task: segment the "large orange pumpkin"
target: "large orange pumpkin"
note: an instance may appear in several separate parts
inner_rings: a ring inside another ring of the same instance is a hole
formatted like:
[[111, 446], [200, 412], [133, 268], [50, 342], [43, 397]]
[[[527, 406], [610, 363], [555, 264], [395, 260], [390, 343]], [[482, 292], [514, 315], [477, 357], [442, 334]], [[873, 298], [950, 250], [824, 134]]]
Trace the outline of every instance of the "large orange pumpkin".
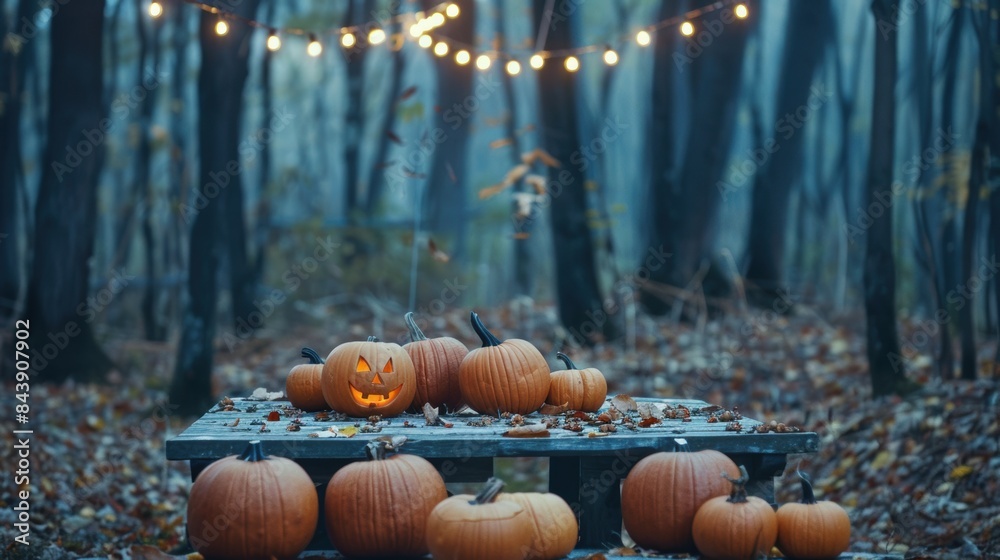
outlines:
[[641, 547], [663, 551], [688, 551], [693, 549], [692, 524], [699, 507], [711, 498], [727, 495], [731, 485], [718, 475], [722, 472], [737, 477], [740, 471], [733, 461], [720, 452], [712, 450], [689, 452], [682, 439], [678, 444], [678, 451], [654, 453], [640, 460], [631, 470], [623, 482], [621, 492], [622, 519], [629, 536]]
[[288, 399], [292, 405], [305, 411], [317, 411], [326, 409], [327, 405], [322, 390], [322, 376], [324, 361], [312, 348], [302, 348], [301, 356], [308, 359], [309, 363], [296, 365], [291, 370], [286, 379], [286, 387], [285, 392]]
[[337, 550], [348, 557], [371, 558], [399, 558], [425, 556], [428, 552], [427, 539], [427, 520], [434, 507], [448, 496], [443, 478], [428, 461], [415, 455], [399, 454], [386, 458], [386, 442], [370, 442], [365, 448], [369, 461], [351, 463], [336, 472], [328, 484], [325, 497], [326, 529]]
[[264, 455], [259, 439], [250, 442], [243, 454], [226, 457], [211, 464], [202, 471], [192, 486], [187, 509], [187, 532], [192, 546], [207, 559], [236, 560], [296, 559], [312, 539], [318, 520], [318, 495], [312, 480], [302, 467], [290, 459]]
[[411, 311], [404, 316], [411, 341], [403, 346], [413, 362], [416, 376], [416, 392], [410, 410], [418, 413], [426, 402], [435, 408], [444, 406], [446, 411], [455, 412], [464, 404], [459, 384], [459, 368], [464, 357], [468, 354], [468, 350], [462, 342], [450, 337], [427, 338], [416, 324]]
[[692, 534], [698, 550], [703, 556], [721, 560], [754, 560], [768, 556], [775, 543], [778, 531], [776, 515], [770, 504], [758, 497], [748, 496], [744, 485], [750, 480], [744, 467], [740, 465], [740, 477], [735, 479], [723, 473], [723, 477], [731, 483], [732, 489], [729, 497], [715, 497], [704, 503], [698, 510], [692, 525]]
[[568, 409], [592, 412], [598, 411], [604, 403], [607, 396], [607, 383], [602, 373], [595, 368], [580, 369], [564, 354], [560, 352], [556, 357], [564, 362], [566, 369], [552, 372], [549, 392], [546, 402], [553, 405], [559, 406], [568, 403]]
[[498, 495], [497, 501], [510, 501], [520, 504], [531, 518], [533, 526], [533, 538], [531, 547], [526, 556], [525, 560], [552, 560], [565, 557], [575, 548], [578, 538], [578, 526], [575, 514], [565, 500], [555, 494], [527, 492], [529, 493], [503, 493]]
[[461, 392], [469, 406], [481, 413], [490, 414], [509, 412], [515, 414], [527, 414], [535, 411], [545, 402], [550, 386], [550, 372], [548, 364], [540, 352], [528, 341], [517, 339], [510, 339], [502, 342], [486, 329], [476, 313], [471, 312], [471, 324], [484, 345], [469, 352], [462, 362], [459, 371], [459, 379]]
[[522, 506], [514, 501], [495, 501], [504, 483], [498, 479], [491, 478], [477, 495], [457, 495], [440, 502], [431, 513], [427, 522], [427, 536], [429, 548], [434, 560], [524, 560], [531, 549], [534, 533], [532, 519]]
[[837, 558], [850, 546], [851, 523], [847, 512], [839, 505], [833, 502], [816, 500], [811, 483], [805, 473], [800, 473], [802, 496], [801, 502], [783, 504], [777, 511], [778, 534], [777, 539], [777, 546], [786, 556], [805, 559]]
[[409, 355], [398, 344], [381, 342], [374, 336], [363, 342], [350, 342], [339, 345], [329, 355], [323, 371], [322, 389], [325, 401], [333, 410], [357, 417], [367, 417], [372, 415], [391, 416], [401, 413], [411, 404], [416, 390], [414, 367]]

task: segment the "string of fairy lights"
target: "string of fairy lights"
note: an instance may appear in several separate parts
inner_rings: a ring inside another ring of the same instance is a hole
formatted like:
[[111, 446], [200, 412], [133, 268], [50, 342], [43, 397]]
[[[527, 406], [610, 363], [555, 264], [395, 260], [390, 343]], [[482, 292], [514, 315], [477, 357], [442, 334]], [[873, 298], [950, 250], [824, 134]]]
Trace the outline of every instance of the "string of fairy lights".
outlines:
[[[612, 40], [574, 48], [516, 52], [510, 52], [493, 49], [477, 50], [474, 45], [465, 44], [435, 31], [450, 21], [461, 16], [460, 6], [452, 2], [443, 2], [425, 11], [401, 13], [374, 24], [345, 26], [319, 33], [300, 28], [281, 28], [227, 11], [197, 0], [184, 1], [219, 17], [213, 29], [218, 36], [226, 36], [230, 31], [232, 21], [267, 31], [266, 48], [273, 52], [282, 49], [282, 36], [299, 36], [307, 39], [305, 51], [309, 57], [318, 57], [323, 53], [324, 44], [320, 37], [334, 37], [343, 49], [374, 47], [387, 43], [395, 51], [408, 39], [442, 59], [451, 54], [455, 63], [464, 66], [473, 62], [478, 69], [486, 71], [497, 61], [502, 62], [507, 73], [511, 75], [520, 74], [524, 59], [532, 70], [541, 70], [549, 60], [562, 60], [564, 68], [570, 73], [580, 70], [582, 55], [600, 52], [603, 63], [612, 67], [620, 61], [616, 48], [633, 41], [642, 48], [652, 44], [654, 34], [673, 29], [686, 37], [693, 37], [698, 31], [695, 21], [710, 13], [730, 8], [734, 21], [749, 18], [749, 10], [746, 4], [737, 0], [718, 0], [707, 5], [618, 36]], [[165, 9], [161, 0], [151, 0], [148, 6], [149, 16], [156, 20], [164, 15]], [[407, 33], [390, 33], [385, 30], [397, 27], [407, 29]]]

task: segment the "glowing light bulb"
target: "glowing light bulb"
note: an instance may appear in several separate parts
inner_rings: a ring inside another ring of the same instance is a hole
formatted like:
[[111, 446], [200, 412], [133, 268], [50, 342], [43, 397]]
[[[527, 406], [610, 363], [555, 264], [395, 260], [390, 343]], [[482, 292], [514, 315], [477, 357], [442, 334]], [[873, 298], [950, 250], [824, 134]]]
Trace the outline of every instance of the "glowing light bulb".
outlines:
[[268, 50], [272, 51], [276, 51], [280, 49], [282, 44], [280, 37], [276, 33], [272, 31], [268, 37], [266, 43]]
[[468, 64], [471, 58], [469, 52], [463, 49], [456, 52], [455, 58], [456, 62], [460, 65], [464, 65]]
[[694, 34], [694, 27], [692, 23], [687, 21], [682, 23], [680, 27], [680, 32], [685, 36], [690, 36]]
[[574, 56], [570, 56], [565, 59], [564, 65], [567, 71], [572, 72], [576, 72], [579, 68], [580, 64], [578, 59]]
[[520, 63], [516, 60], [512, 60], [507, 63], [506, 68], [508, 74], [512, 75], [516, 75], [520, 73], [521, 67]]
[[449, 18], [456, 18], [460, 13], [460, 9], [458, 5], [454, 3], [450, 3], [446, 8], [445, 13]]
[[649, 33], [644, 30], [640, 30], [636, 35], [636, 42], [641, 46], [648, 46], [651, 41], [651, 37]]
[[432, 38], [428, 35], [421, 35], [418, 40], [418, 45], [423, 48], [430, 48], [433, 43]]
[[154, 19], [160, 17], [163, 13], [163, 7], [161, 3], [156, 1], [154, 1], [149, 4], [148, 11], [149, 15]]
[[376, 28], [371, 31], [368, 36], [368, 42], [373, 45], [379, 44], [385, 41], [386, 35], [384, 31], [380, 28]]
[[440, 57], [444, 56], [448, 53], [449, 49], [448, 45], [443, 42], [438, 42], [434, 47], [433, 51], [436, 56]]
[[356, 44], [357, 40], [355, 35], [351, 32], [347, 32], [342, 35], [341, 39], [341, 43], [343, 47], [347, 48], [351, 48]]
[[606, 64], [610, 66], [615, 65], [619, 61], [619, 57], [616, 51], [612, 49], [608, 48], [605, 52], [603, 57]]
[[446, 20], [444, 15], [439, 12], [435, 13], [428, 18], [428, 22], [430, 23], [431, 28], [438, 27], [444, 24]]
[[318, 57], [322, 52], [322, 45], [315, 37], [311, 37], [310, 41], [307, 46], [307, 55], [314, 57]]
[[229, 25], [225, 21], [221, 20], [216, 23], [215, 29], [216, 35], [223, 36], [227, 34], [229, 30]]
[[544, 59], [540, 54], [535, 54], [530, 57], [529, 62], [530, 66], [534, 69], [537, 70], [542, 68], [544, 64]]
[[417, 38], [421, 36], [424, 30], [422, 26], [418, 23], [414, 23], [416, 24], [411, 25], [409, 29], [409, 33], [413, 38]]
[[743, 19], [747, 18], [749, 14], [748, 7], [744, 4], [739, 4], [735, 7], [734, 12], [737, 18]]
[[491, 63], [491, 58], [487, 55], [483, 54], [478, 56], [476, 60], [476, 66], [481, 70], [486, 70], [490, 67]]

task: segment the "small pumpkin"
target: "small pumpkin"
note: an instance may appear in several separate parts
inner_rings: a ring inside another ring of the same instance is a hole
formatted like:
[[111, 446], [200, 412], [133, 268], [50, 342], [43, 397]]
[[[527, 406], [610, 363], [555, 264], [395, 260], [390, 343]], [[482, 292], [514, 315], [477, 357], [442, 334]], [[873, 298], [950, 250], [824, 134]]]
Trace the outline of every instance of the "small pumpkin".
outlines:
[[797, 472], [801, 482], [802, 498], [800, 502], [783, 504], [776, 512], [778, 527], [777, 546], [784, 555], [795, 558], [810, 559], [836, 558], [846, 551], [850, 544], [851, 523], [847, 513], [840, 505], [830, 501], [817, 501], [810, 481], [805, 473]]
[[553, 560], [567, 556], [576, 546], [578, 538], [578, 526], [576, 516], [566, 501], [557, 495], [549, 493], [503, 493], [498, 496], [497, 501], [512, 501], [522, 506], [531, 518], [533, 527], [533, 537], [530, 549], [525, 557], [526, 560]]
[[770, 504], [758, 497], [748, 496], [745, 487], [749, 479], [746, 469], [741, 464], [739, 478], [731, 478], [724, 472], [721, 476], [731, 483], [732, 489], [729, 497], [712, 498], [699, 508], [692, 526], [692, 532], [696, 546], [702, 555], [719, 560], [754, 560], [760, 557], [767, 557], [776, 541], [778, 530], [776, 515]]
[[386, 459], [386, 442], [372, 441], [366, 447], [367, 461], [351, 463], [336, 472], [328, 484], [325, 496], [326, 529], [336, 549], [349, 558], [393, 558], [425, 556], [428, 552], [426, 527], [429, 515], [436, 505], [448, 497], [444, 481], [433, 465], [423, 458], [414, 455], [396, 454]]
[[315, 411], [324, 410], [328, 407], [322, 391], [322, 375], [325, 362], [313, 349], [307, 347], [302, 349], [301, 356], [308, 359], [310, 363], [293, 366], [286, 379], [285, 393], [292, 406], [305, 411]]
[[471, 321], [473, 328], [482, 341], [483, 346], [469, 352], [459, 367], [459, 382], [462, 395], [469, 406], [481, 413], [492, 414], [508, 412], [514, 414], [527, 414], [535, 411], [545, 402], [550, 386], [550, 368], [542, 355], [528, 340], [510, 339], [502, 342], [486, 329], [476, 313], [471, 312]]
[[394, 416], [404, 411], [412, 402], [416, 389], [414, 366], [408, 354], [397, 344], [378, 341], [377, 337], [369, 337], [367, 341], [346, 342], [336, 347], [329, 355], [323, 370], [322, 391], [326, 402], [333, 410], [357, 417], [367, 417], [371, 415]]
[[427, 522], [427, 536], [430, 552], [435, 560], [523, 560], [533, 544], [534, 528], [530, 514], [516, 501], [495, 501], [504, 484], [501, 480], [491, 477], [477, 495], [457, 495], [440, 502], [431, 513]]
[[446, 411], [456, 412], [464, 403], [459, 385], [458, 374], [461, 362], [468, 353], [466, 346], [455, 338], [441, 337], [428, 339], [417, 325], [411, 311], [404, 316], [411, 342], [402, 345], [413, 361], [416, 378], [416, 393], [410, 408], [411, 412], [419, 412], [424, 404], [428, 403], [435, 408], [444, 406]]
[[192, 485], [187, 508], [187, 531], [191, 545], [207, 559], [237, 559], [261, 560], [297, 558], [313, 537], [318, 520], [319, 505], [317, 491], [310, 477], [300, 465], [286, 458], [265, 455], [259, 440], [250, 441], [244, 452], [215, 461], [203, 470]]
[[559, 406], [568, 403], [569, 409], [581, 411], [594, 412], [599, 410], [604, 403], [607, 396], [607, 383], [602, 373], [596, 368], [579, 369], [568, 356], [560, 352], [556, 357], [565, 363], [566, 369], [552, 372], [549, 392], [546, 402], [553, 405]]
[[654, 453], [640, 460], [629, 472], [622, 484], [621, 493], [622, 519], [629, 536], [641, 547], [663, 551], [689, 551], [693, 549], [692, 524], [698, 509], [711, 498], [728, 495], [730, 485], [717, 474], [723, 471], [737, 477], [740, 471], [734, 462], [725, 455], [715, 450], [689, 451], [685, 439], [676, 439], [676, 451]]

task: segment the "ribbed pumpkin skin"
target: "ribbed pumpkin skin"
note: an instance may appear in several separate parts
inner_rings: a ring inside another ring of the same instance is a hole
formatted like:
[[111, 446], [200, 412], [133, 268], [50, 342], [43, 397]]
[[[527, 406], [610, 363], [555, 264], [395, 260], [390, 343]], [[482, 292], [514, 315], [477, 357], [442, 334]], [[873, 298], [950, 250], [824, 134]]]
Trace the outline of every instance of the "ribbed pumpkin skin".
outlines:
[[399, 558], [424, 556], [428, 552], [426, 527], [428, 517], [435, 506], [447, 497], [447, 491], [442, 477], [428, 461], [413, 455], [398, 454], [384, 460], [354, 462], [335, 472], [328, 485], [325, 497], [326, 529], [336, 549], [347, 557], [368, 558]]
[[307, 411], [320, 411], [328, 408], [322, 389], [323, 364], [299, 364], [292, 368], [286, 379], [285, 393], [292, 406]]
[[694, 540], [698, 550], [704, 556], [717, 560], [754, 560], [762, 555], [766, 557], [776, 542], [778, 528], [776, 516], [770, 505], [762, 499], [750, 495], [745, 503], [730, 503], [727, 497], [716, 497], [705, 503], [698, 511], [695, 517], [692, 529]]
[[199, 475], [192, 486], [187, 509], [187, 531], [192, 546], [208, 560], [270, 560], [272, 556], [281, 560], [297, 558], [313, 537], [318, 520], [319, 504], [318, 495], [310, 477], [299, 465], [288, 459], [273, 456], [261, 461], [247, 462], [236, 456], [230, 456], [212, 463]]
[[777, 512], [778, 533], [777, 546], [786, 556], [803, 559], [816, 559], [835, 558], [848, 549], [850, 542], [851, 524], [847, 512], [837, 504], [829, 501], [819, 501], [813, 504], [795, 503], [788, 503], [781, 506]]
[[723, 454], [712, 449], [696, 452], [660, 452], [645, 457], [635, 465], [624, 480], [621, 492], [622, 516], [625, 527], [632, 539], [642, 547], [663, 551], [685, 551], [693, 549], [692, 524], [699, 507], [711, 498], [729, 495], [731, 484], [719, 475], [724, 472], [733, 477], [739, 476], [740, 471], [733, 461]]
[[[344, 343], [335, 348], [329, 355], [323, 370], [322, 388], [325, 401], [333, 410], [357, 417], [366, 417], [377, 414], [385, 417], [397, 415], [411, 405], [416, 389], [415, 375], [413, 363], [409, 356], [398, 344], [385, 342], [357, 341]], [[360, 404], [353, 398], [349, 383], [364, 384], [369, 382], [376, 372], [381, 376], [387, 389], [392, 390], [399, 387], [401, 392], [391, 401], [378, 406], [368, 406]], [[364, 358], [371, 368], [371, 372], [358, 372], [359, 358]], [[393, 365], [393, 373], [386, 373], [382, 370], [391, 357]]]
[[551, 373], [551, 381], [549, 393], [546, 402], [553, 405], [560, 406], [568, 402], [571, 410], [594, 412], [600, 409], [607, 397], [607, 385], [606, 380], [602, 373], [595, 368], [560, 370]]
[[533, 524], [533, 537], [530, 552], [525, 556], [525, 560], [553, 560], [566, 556], [575, 548], [578, 538], [578, 526], [575, 515], [567, 503], [557, 495], [545, 493], [511, 493], [498, 495], [497, 501], [510, 501], [520, 504], [529, 515]]
[[403, 347], [409, 355], [414, 365], [416, 378], [416, 391], [410, 410], [418, 413], [426, 402], [433, 407], [445, 406], [449, 412], [457, 411], [464, 403], [459, 383], [459, 367], [469, 351], [463, 343], [451, 337], [441, 337], [407, 343]]
[[526, 553], [531, 550], [534, 528], [530, 515], [518, 504], [512, 501], [499, 501], [492, 503], [476, 505], [468, 503], [476, 498], [471, 495], [457, 495], [444, 500], [435, 507], [427, 521], [427, 536], [429, 548], [434, 560], [524, 560]]
[[550, 385], [550, 369], [544, 357], [530, 342], [518, 339], [509, 339], [496, 346], [489, 346], [473, 349], [462, 361], [459, 372], [460, 390], [468, 405], [478, 412], [485, 414], [509, 412], [515, 414], [527, 414], [538, 410], [548, 396]]

